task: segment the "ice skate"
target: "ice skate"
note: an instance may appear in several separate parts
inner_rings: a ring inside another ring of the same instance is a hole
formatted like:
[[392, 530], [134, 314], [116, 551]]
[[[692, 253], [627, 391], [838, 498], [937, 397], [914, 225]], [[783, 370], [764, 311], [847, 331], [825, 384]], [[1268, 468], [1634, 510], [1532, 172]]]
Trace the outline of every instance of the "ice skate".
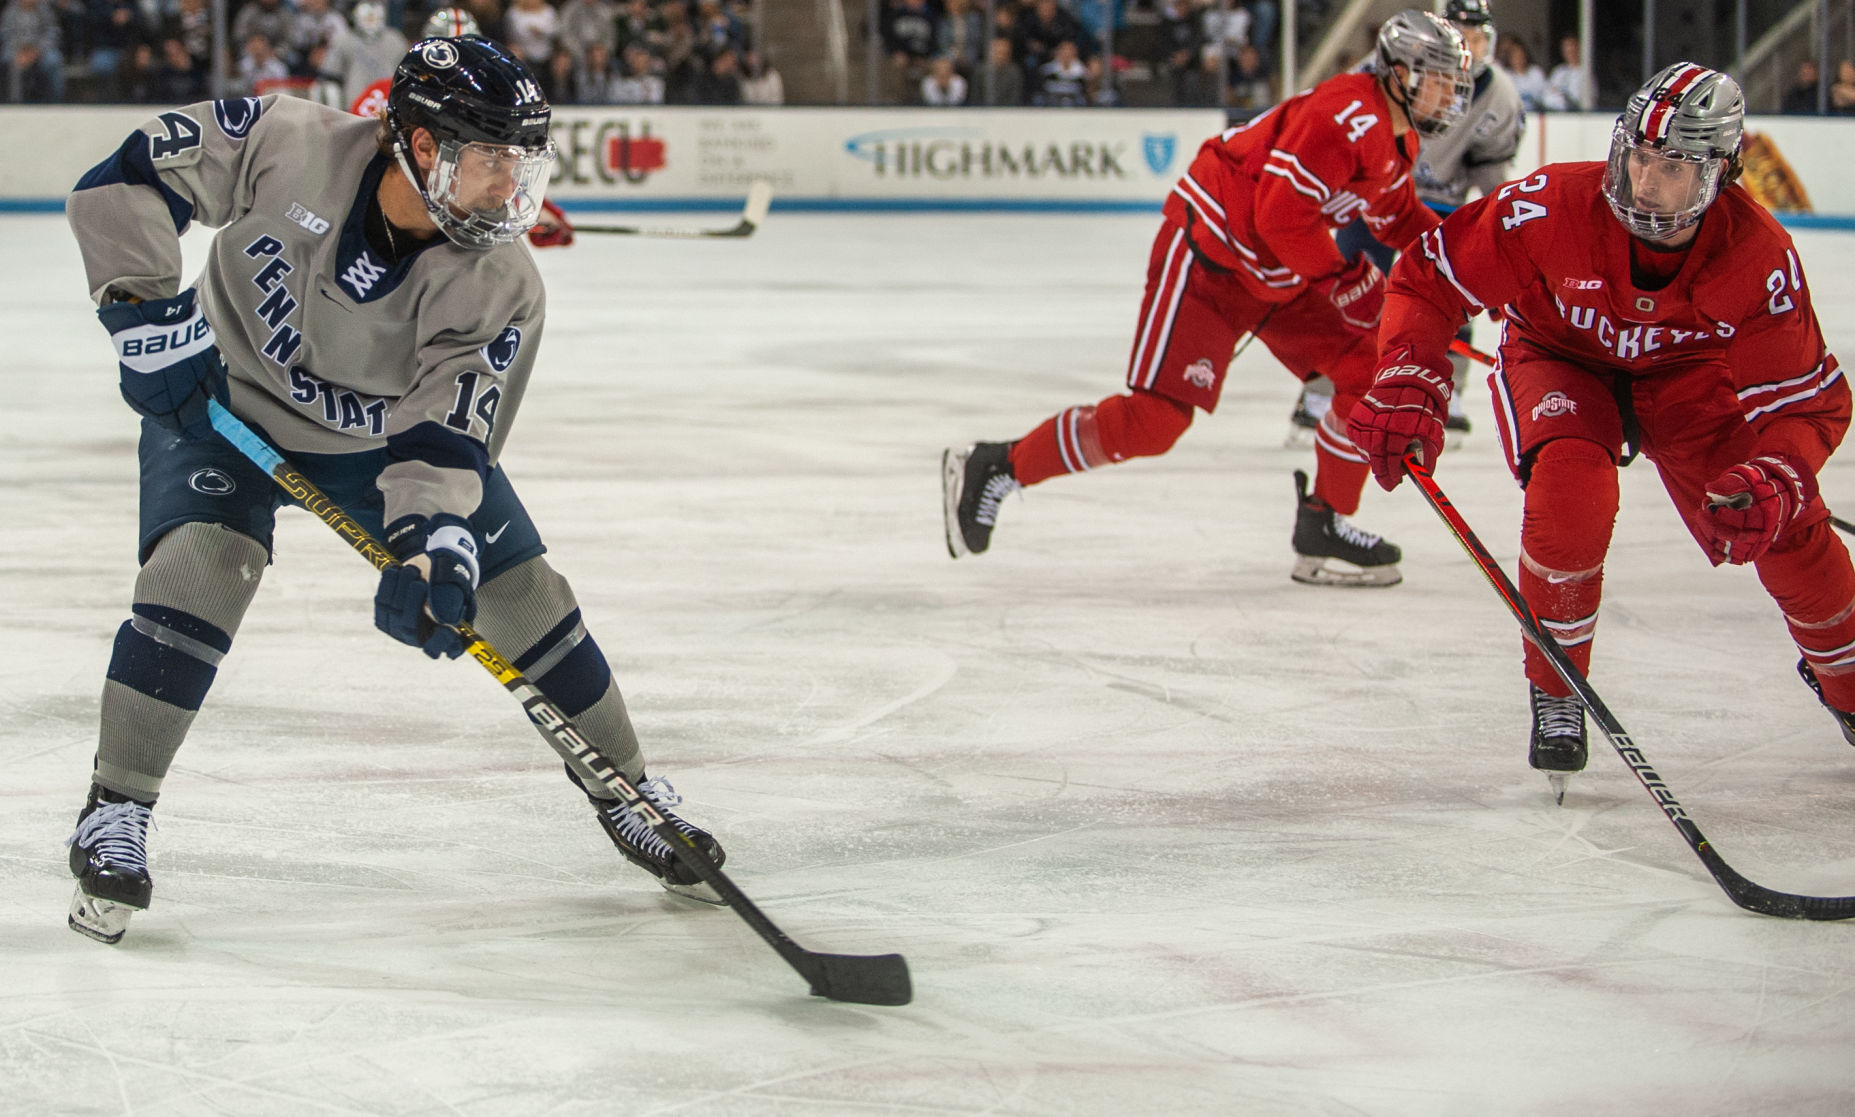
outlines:
[[1363, 586], [1378, 587], [1394, 585], [1401, 581], [1401, 549], [1378, 536], [1358, 529], [1321, 499], [1309, 494], [1307, 474], [1298, 470], [1294, 473], [1298, 506], [1292, 545], [1297, 557], [1291, 576], [1295, 581], [1313, 585]]
[[942, 466], [944, 527], [947, 547], [953, 558], [987, 551], [1002, 499], [1021, 488], [1013, 473], [1010, 461], [1011, 443], [979, 442], [964, 451], [944, 450]]
[[1846, 741], [1855, 746], [1855, 713], [1841, 711], [1830, 705], [1825, 698], [1820, 684], [1813, 669], [1806, 659], [1800, 658], [1797, 664], [1798, 673], [1815, 694], [1819, 700], [1835, 719]]
[[1309, 391], [1305, 386], [1300, 393], [1290, 417], [1290, 426], [1284, 441], [1285, 448], [1307, 447], [1313, 445], [1316, 430], [1332, 404], [1331, 396]]
[[1554, 697], [1529, 684], [1532, 721], [1529, 749], [1529, 765], [1545, 773], [1558, 803], [1562, 804], [1568, 775], [1584, 770], [1587, 762], [1587, 735], [1582, 704], [1576, 696]]
[[1445, 436], [1443, 449], [1446, 451], [1459, 448], [1466, 440], [1472, 429], [1470, 420], [1457, 402], [1460, 397], [1452, 397], [1444, 426]]
[[[680, 861], [648, 822], [628, 808], [622, 800], [598, 798], [588, 794], [602, 828], [622, 855], [657, 878], [666, 890], [687, 898], [719, 906], [725, 901], [687, 865]], [[725, 859], [725, 851], [709, 833], [674, 814], [669, 808], [679, 805], [682, 800], [665, 778], [643, 779], [635, 785], [653, 807], [719, 867]], [[569, 768], [568, 777], [584, 791], [584, 786]]]
[[121, 941], [133, 912], [148, 908], [153, 890], [147, 862], [146, 837], [152, 818], [151, 807], [111, 792], [93, 783], [85, 806], [80, 813], [74, 834], [68, 840], [70, 869], [78, 882], [67, 922], [73, 930], [109, 945]]

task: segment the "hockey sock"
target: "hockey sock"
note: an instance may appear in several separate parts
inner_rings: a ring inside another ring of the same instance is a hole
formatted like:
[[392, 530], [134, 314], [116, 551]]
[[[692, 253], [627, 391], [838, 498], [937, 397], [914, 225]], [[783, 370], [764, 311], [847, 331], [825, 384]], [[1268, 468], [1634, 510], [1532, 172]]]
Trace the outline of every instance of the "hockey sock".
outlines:
[[1855, 572], [1845, 545], [1827, 521], [1819, 521], [1793, 534], [1788, 533], [1754, 564], [1761, 581], [1783, 611], [1791, 636], [1822, 686], [1824, 699], [1837, 710], [1855, 713]]
[[[598, 752], [633, 783], [642, 778], [644, 763], [623, 699], [601, 650], [585, 627], [571, 586], [540, 556], [497, 575], [479, 590], [476, 628], [576, 724]], [[599, 779], [575, 768], [583, 783], [602, 799], [611, 796]]]
[[1192, 407], [1152, 392], [1138, 391], [1110, 397], [1095, 405], [1068, 408], [1044, 422], [1014, 445], [1011, 457], [1013, 472], [1020, 484], [1029, 486], [1062, 474], [1078, 472], [1136, 457], [1162, 455], [1171, 448], [1192, 422]]
[[268, 558], [262, 544], [219, 524], [188, 523], [171, 530], [156, 544], [137, 578], [131, 617], [118, 630], [104, 686], [95, 779], [105, 790], [153, 804], [173, 759], [216, 677], [216, 672], [257, 589]]
[[[1525, 491], [1519, 589], [1546, 629], [1580, 671], [1587, 673], [1602, 592], [1603, 564], [1613, 529], [1619, 501], [1616, 467], [1608, 451], [1594, 442], [1570, 438], [1550, 441], [1535, 454]], [[1561, 698], [1571, 693], [1543, 654], [1529, 644], [1524, 647], [1527, 679], [1547, 694]]]
[[1352, 442], [1345, 432], [1345, 426], [1357, 396], [1343, 397], [1337, 394], [1333, 405], [1315, 429], [1315, 444], [1317, 463], [1313, 494], [1340, 514], [1349, 516], [1357, 512], [1365, 483], [1369, 475], [1368, 459]]

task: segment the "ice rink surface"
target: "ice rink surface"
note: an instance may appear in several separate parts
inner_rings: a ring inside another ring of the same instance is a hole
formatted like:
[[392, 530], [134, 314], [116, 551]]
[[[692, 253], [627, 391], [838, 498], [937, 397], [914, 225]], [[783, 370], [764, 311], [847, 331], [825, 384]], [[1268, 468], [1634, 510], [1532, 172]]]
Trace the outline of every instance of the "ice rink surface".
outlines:
[[[690, 243], [597, 237], [539, 255], [552, 310], [537, 372], [504, 458], [623, 685], [650, 760], [727, 845], [729, 874], [790, 934], [814, 950], [908, 955], [916, 1002], [882, 1010], [822, 1002], [734, 915], [672, 899], [615, 854], [514, 701], [470, 663], [431, 663], [372, 629], [373, 573], [316, 520], [286, 515], [274, 564], [156, 810], [154, 902], [114, 949], [69, 932], [64, 842], [86, 789], [102, 676], [134, 579], [135, 433], [61, 217], [0, 220], [7, 426], [0, 618], [9, 637], [0, 751], [0, 1111], [23, 1114], [1824, 1114], [1855, 1112], [1855, 926], [1782, 922], [1735, 909], [1603, 740], [1561, 808], [1526, 764], [1519, 628], [1414, 490], [1370, 491], [1357, 522], [1404, 546], [1406, 583], [1389, 591], [1312, 588], [1290, 583], [1291, 470], [1314, 459], [1282, 444], [1295, 384], [1258, 345], [1238, 359], [1220, 407], [1164, 458], [1054, 481], [1007, 502], [991, 554], [950, 562], [941, 540], [937, 461], [943, 445], [1017, 436], [1054, 411], [1119, 387], [1154, 217], [774, 216], [751, 241]], [[1763, 885], [1828, 895], [1855, 893], [1855, 755], [1794, 673], [1795, 648], [1749, 569], [1710, 570], [1644, 461], [1627, 470], [1593, 674], [1597, 688], [1728, 861]], [[1441, 462], [1439, 481], [1511, 571], [1519, 509], [1479, 380], [1468, 397], [1476, 432]], [[1854, 354], [1855, 237], [1798, 235], [1831, 346]], [[1825, 495], [1855, 509], [1855, 460], [1843, 455], [1822, 477]]]

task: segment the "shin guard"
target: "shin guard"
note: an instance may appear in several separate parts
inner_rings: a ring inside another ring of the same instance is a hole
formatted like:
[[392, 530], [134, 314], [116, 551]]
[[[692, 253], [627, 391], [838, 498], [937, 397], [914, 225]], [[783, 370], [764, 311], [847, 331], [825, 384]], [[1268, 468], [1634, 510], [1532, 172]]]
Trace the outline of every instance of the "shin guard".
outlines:
[[[585, 627], [570, 585], [539, 556], [500, 574], [479, 590], [476, 628], [578, 726], [601, 755], [634, 783], [642, 777], [644, 766], [637, 740], [621, 695], [601, 650]], [[604, 798], [611, 793], [588, 772], [576, 772], [586, 786]]]
[[1079, 472], [1137, 457], [1164, 455], [1192, 423], [1192, 407], [1145, 390], [1128, 394], [1109, 397], [1095, 405], [1068, 408], [1044, 422], [1014, 445], [1011, 460], [1013, 472], [1020, 484], [1028, 486], [1067, 473]]
[[[1580, 439], [1560, 439], [1546, 443], [1535, 456], [1525, 492], [1519, 586], [1526, 601], [1580, 671], [1588, 674], [1591, 650], [1602, 593], [1603, 566], [1620, 501], [1615, 464], [1606, 448]], [[1547, 695], [1564, 697], [1570, 692], [1543, 654], [1529, 644], [1524, 648], [1527, 679]]]

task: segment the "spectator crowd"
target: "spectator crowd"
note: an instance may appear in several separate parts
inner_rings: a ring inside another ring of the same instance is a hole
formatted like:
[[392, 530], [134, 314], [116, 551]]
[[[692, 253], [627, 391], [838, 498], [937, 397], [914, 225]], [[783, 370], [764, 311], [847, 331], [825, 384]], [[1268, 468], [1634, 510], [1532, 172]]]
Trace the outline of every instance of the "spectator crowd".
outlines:
[[[780, 104], [784, 99], [782, 80], [752, 42], [749, 0], [507, 0], [472, 0], [462, 5], [486, 36], [504, 43], [536, 72], [556, 104]], [[213, 61], [212, 19], [207, 0], [5, 0], [0, 15], [0, 72], [8, 102], [104, 101], [179, 104], [208, 97]], [[342, 106], [391, 70], [440, 4], [424, 0], [233, 0], [225, 64], [234, 95], [289, 89]]]

